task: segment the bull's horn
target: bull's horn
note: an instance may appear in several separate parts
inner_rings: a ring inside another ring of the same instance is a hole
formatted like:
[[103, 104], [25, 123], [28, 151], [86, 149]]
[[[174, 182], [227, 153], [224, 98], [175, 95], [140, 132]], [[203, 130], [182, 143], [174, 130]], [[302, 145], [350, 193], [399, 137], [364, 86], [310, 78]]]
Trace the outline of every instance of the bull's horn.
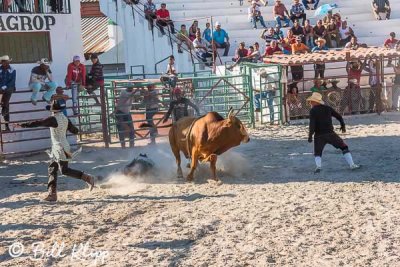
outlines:
[[232, 108], [231, 106], [228, 114], [228, 118], [230, 118], [234, 116], [233, 114], [234, 112], [233, 106]]

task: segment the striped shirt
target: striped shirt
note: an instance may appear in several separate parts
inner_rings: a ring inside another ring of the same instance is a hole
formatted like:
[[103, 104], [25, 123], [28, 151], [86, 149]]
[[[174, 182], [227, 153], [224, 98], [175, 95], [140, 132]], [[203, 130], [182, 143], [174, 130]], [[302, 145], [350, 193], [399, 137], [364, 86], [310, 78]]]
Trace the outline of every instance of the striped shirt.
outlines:
[[298, 4], [294, 4], [291, 6], [290, 13], [293, 14], [297, 15], [299, 14], [303, 14], [305, 12], [305, 8], [303, 4], [301, 3], [296, 3]]

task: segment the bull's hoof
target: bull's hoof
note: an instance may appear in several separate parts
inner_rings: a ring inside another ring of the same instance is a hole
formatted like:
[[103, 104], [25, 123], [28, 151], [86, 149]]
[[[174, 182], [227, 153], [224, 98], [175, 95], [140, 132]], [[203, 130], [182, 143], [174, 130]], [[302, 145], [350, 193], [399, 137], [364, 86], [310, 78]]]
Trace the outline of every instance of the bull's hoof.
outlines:
[[222, 180], [218, 179], [219, 178], [215, 179], [211, 178], [213, 179], [208, 179], [207, 182], [211, 184], [222, 185], [223, 181], [222, 183]]
[[192, 176], [188, 176], [187, 178], [187, 182], [193, 182], [193, 180], [194, 180]]
[[191, 164], [189, 163], [187, 163], [186, 167], [190, 169], [191, 168]]

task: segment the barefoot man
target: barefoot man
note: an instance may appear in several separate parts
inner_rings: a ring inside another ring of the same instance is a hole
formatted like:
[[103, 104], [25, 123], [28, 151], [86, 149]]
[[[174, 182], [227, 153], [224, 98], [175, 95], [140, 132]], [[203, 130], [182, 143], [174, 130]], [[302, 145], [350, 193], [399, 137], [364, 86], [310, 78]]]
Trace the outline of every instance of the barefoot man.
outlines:
[[354, 163], [348, 147], [344, 142], [334, 131], [332, 121], [332, 117], [334, 117], [341, 123], [341, 130], [344, 134], [346, 130], [345, 124], [341, 115], [337, 113], [334, 109], [324, 104], [321, 93], [314, 92], [306, 101], [312, 106], [310, 113], [309, 135], [308, 142], [312, 143], [314, 134], [314, 153], [316, 166], [315, 173], [319, 173], [322, 167], [321, 162], [321, 158], [324, 147], [326, 144], [330, 144], [336, 148], [341, 149], [345, 159], [352, 170], [360, 168], [360, 166]]
[[15, 126], [24, 128], [45, 127], [49, 127], [50, 129], [52, 147], [49, 155], [52, 159], [48, 168], [48, 174], [49, 178], [48, 183], [48, 196], [43, 200], [48, 201], [57, 201], [57, 181], [58, 169], [64, 175], [83, 180], [88, 184], [91, 191], [94, 185], [94, 177], [77, 170], [69, 168], [68, 163], [73, 157], [75, 153], [71, 153], [70, 146], [67, 139], [67, 130], [74, 134], [78, 134], [78, 130], [62, 112], [65, 108], [65, 102], [53, 101], [49, 108], [53, 115], [45, 119], [21, 124]]

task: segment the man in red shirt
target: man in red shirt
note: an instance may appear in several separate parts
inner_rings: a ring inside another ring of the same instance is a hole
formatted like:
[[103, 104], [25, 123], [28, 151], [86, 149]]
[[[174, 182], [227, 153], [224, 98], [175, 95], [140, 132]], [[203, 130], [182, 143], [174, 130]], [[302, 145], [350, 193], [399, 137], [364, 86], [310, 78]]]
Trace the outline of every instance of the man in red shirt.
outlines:
[[175, 34], [174, 24], [170, 18], [170, 14], [168, 10], [166, 8], [166, 4], [164, 3], [161, 4], [161, 9], [157, 10], [156, 12], [157, 20], [156, 24], [157, 24], [162, 34], [165, 35], [164, 27], [168, 26], [169, 24], [171, 31], [172, 32], [170, 33]]
[[263, 57], [270, 56], [274, 54], [281, 54], [282, 52], [282, 51], [277, 44], [277, 42], [276, 40], [272, 40], [270, 43], [270, 47], [269, 45], [265, 50], [265, 52], [263, 56]]
[[[392, 32], [391, 31], [390, 36], [384, 43], [384, 47], [385, 47], [389, 49], [395, 49], [396, 45], [396, 44], [400, 41], [395, 38], [396, 36], [394, 32]], [[392, 62], [392, 58], [389, 58], [388, 62], [387, 67], [393, 67]]]

